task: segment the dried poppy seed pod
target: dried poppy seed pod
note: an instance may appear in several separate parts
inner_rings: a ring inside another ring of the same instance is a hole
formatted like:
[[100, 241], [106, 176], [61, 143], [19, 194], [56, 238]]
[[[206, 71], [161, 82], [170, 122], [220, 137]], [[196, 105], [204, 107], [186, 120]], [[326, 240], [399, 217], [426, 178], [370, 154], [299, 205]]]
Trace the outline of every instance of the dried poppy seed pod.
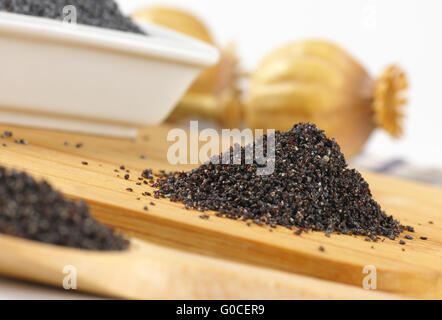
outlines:
[[389, 66], [376, 82], [357, 61], [336, 45], [323, 41], [308, 40], [287, 45], [273, 52], [262, 61], [251, 77], [251, 86], [245, 108], [245, 121], [250, 128], [268, 128], [287, 130], [295, 123], [312, 121], [326, 131], [328, 135], [335, 138], [341, 146], [345, 155], [350, 157], [358, 153], [372, 132], [377, 127], [382, 127], [394, 137], [398, 137], [402, 131], [400, 121], [402, 117], [401, 108], [407, 101], [401, 97], [401, 91], [407, 87], [406, 77], [398, 66]]
[[[233, 46], [229, 46], [225, 48], [219, 48], [221, 56], [218, 64], [205, 70], [198, 78], [191, 87], [170, 116], [168, 121], [177, 121], [194, 117], [199, 117], [218, 122], [224, 126], [232, 128], [238, 126], [241, 119], [240, 91], [236, 89], [236, 83], [238, 76], [237, 70], [238, 60]], [[164, 7], [150, 7], [134, 13], [133, 18], [141, 22], [148, 22], [157, 24], [172, 29], [213, 45], [216, 44], [205, 25], [196, 17], [182, 10]]]

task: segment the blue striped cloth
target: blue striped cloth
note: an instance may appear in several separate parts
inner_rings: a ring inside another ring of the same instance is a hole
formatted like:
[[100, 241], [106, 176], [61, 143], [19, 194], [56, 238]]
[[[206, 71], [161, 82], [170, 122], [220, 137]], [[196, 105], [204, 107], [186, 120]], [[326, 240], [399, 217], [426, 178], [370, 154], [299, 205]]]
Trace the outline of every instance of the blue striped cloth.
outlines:
[[386, 159], [364, 154], [361, 154], [354, 158], [350, 162], [350, 166], [360, 169], [367, 170], [413, 180], [432, 185], [437, 186], [442, 188], [442, 170], [438, 168], [427, 168], [418, 166], [410, 163], [400, 158]]

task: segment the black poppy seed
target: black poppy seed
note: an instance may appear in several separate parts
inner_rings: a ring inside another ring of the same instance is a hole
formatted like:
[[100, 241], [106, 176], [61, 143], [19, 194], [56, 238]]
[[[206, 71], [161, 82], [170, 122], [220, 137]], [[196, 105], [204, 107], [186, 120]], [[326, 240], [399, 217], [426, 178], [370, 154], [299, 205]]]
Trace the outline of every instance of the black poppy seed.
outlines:
[[150, 202], [150, 205], [155, 206], [155, 203], [154, 202]]
[[83, 164], [81, 165], [88, 165], [88, 162], [84, 161], [80, 162]]
[[[406, 228], [392, 217], [387, 215], [373, 199], [368, 185], [359, 172], [349, 168], [337, 143], [332, 139], [328, 139], [324, 132], [311, 123], [300, 123], [287, 132], [276, 131], [271, 137], [275, 140], [274, 172], [269, 175], [257, 175], [257, 169], [263, 166], [261, 161], [254, 161], [251, 165], [245, 162], [245, 148], [238, 147], [241, 152], [241, 164], [223, 164], [224, 157], [230, 157], [230, 163], [233, 163], [233, 152], [225, 153], [214, 157], [208, 162], [188, 172], [170, 172], [160, 171], [151, 185], [155, 188], [154, 198], [168, 198], [174, 202], [178, 201], [184, 203], [186, 210], [191, 208], [201, 211], [214, 210], [216, 215], [234, 219], [249, 220], [258, 225], [267, 225], [271, 227], [282, 226], [289, 228], [296, 227], [303, 230], [313, 230], [322, 231], [328, 235], [333, 232], [351, 235], [364, 235], [373, 241], [377, 241], [377, 236], [383, 236], [394, 239]], [[263, 135], [251, 146], [252, 150], [260, 149], [267, 150], [267, 135]], [[152, 169], [145, 169], [142, 176], [149, 179], [152, 175]]]
[[152, 169], [147, 169], [143, 171], [141, 176], [146, 179], [153, 179]]
[[83, 143], [77, 143], [76, 146], [76, 148], [82, 148], [83, 147]]
[[121, 165], [120, 168], [121, 170], [125, 170], [125, 166], [123, 165]]
[[120, 171], [116, 169], [115, 170], [114, 168], [114, 172], [117, 173]]
[[127, 191], [132, 192], [133, 192], [133, 189], [131, 188], [126, 188]]
[[207, 220], [211, 217], [210, 216], [205, 214], [203, 214], [199, 216], [199, 218]]
[[415, 232], [414, 228], [410, 226], [405, 226], [406, 230], [410, 232]]
[[130, 177], [130, 175], [129, 174], [125, 174], [124, 177], [124, 179], [128, 180]]
[[405, 248], [402, 248], [402, 251], [406, 251]]
[[118, 4], [113, 0], [86, 1], [84, 0], [0, 0], [0, 11], [3, 11], [20, 14], [49, 18], [62, 21], [64, 18], [64, 13], [63, 8], [67, 5], [73, 5], [77, 10], [77, 22], [80, 24], [140, 34], [146, 33], [134, 23], [130, 17], [126, 17], [120, 10]]
[[137, 182], [136, 185], [141, 185], [141, 182]]
[[45, 181], [38, 182], [32, 177], [22, 172], [18, 172], [0, 167], [0, 233], [12, 236], [63, 246], [92, 250], [125, 250], [130, 243], [121, 236], [116, 234], [108, 227], [101, 224], [90, 215], [88, 206], [82, 201], [75, 202], [65, 198], [60, 192], [55, 190]]
[[14, 141], [16, 144], [20, 144], [27, 145], [28, 143], [26, 140], [22, 139], [17, 139]]
[[404, 238], [408, 240], [414, 240], [412, 239], [414, 238], [409, 235], [405, 235]]
[[148, 211], [148, 207], [146, 206], [144, 206], [143, 210], [146, 211]]
[[406, 244], [406, 242], [402, 240], [401, 241], [400, 239], [399, 244], [404, 245]]
[[423, 240], [428, 240], [428, 238], [424, 236], [421, 236], [420, 239]]
[[434, 222], [432, 221], [428, 221], [429, 224], [434, 224]]
[[324, 252], [325, 252], [325, 248], [323, 246], [319, 246], [318, 250], [319, 248], [319, 251]]
[[3, 137], [4, 135], [5, 139], [7, 137], [12, 137], [13, 136], [13, 132], [9, 131], [4, 131]]

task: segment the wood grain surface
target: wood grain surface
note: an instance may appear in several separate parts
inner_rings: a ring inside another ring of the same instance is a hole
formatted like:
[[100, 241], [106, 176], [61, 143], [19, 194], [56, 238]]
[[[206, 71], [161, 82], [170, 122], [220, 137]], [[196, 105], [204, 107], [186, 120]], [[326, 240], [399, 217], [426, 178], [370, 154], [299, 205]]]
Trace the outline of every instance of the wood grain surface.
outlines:
[[[144, 168], [172, 170], [187, 170], [193, 166], [171, 166], [167, 160], [167, 151], [170, 144], [166, 139], [169, 126], [143, 128], [138, 138], [133, 141], [0, 125], [0, 131], [13, 130], [14, 138], [0, 139], [0, 165], [27, 171], [37, 177], [46, 179], [70, 198], [87, 200], [95, 217], [103, 222], [127, 233], [157, 244], [211, 256], [352, 285], [360, 287], [365, 276], [363, 270], [366, 265], [375, 266], [377, 273], [377, 289], [419, 298], [442, 298], [442, 190], [425, 185], [366, 172], [362, 173], [369, 183], [375, 198], [387, 213], [392, 215], [404, 224], [414, 226], [416, 233], [404, 232], [415, 238], [400, 246], [397, 240], [386, 239], [376, 243], [364, 241], [365, 237], [332, 234], [328, 239], [322, 232], [310, 232], [297, 236], [283, 226], [272, 230], [268, 227], [248, 226], [243, 222], [216, 217], [212, 211], [208, 220], [200, 219], [201, 212], [185, 209], [181, 203], [173, 203], [166, 199], [156, 199], [140, 195], [145, 191], [152, 192], [151, 187], [136, 185], [137, 179]], [[130, 170], [130, 178], [126, 180], [123, 172], [114, 172], [121, 164]], [[13, 139], [26, 139], [30, 144], [24, 145], [14, 143]], [[84, 144], [81, 148], [74, 147], [78, 143]], [[2, 142], [8, 143], [7, 147], [1, 147]], [[125, 188], [132, 188], [134, 192], [128, 192]], [[81, 161], [87, 161], [89, 165], [83, 165]], [[319, 251], [321, 245], [326, 251]], [[142, 209], [147, 205], [148, 211]]]

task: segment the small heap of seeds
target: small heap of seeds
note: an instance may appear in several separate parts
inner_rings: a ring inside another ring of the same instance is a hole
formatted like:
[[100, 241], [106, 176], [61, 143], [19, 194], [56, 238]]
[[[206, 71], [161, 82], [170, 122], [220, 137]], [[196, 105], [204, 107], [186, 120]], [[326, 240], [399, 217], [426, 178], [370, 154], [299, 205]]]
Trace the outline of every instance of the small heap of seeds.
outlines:
[[[216, 211], [218, 216], [223, 216], [234, 219], [250, 220], [259, 225], [267, 224], [272, 227], [279, 225], [294, 230], [296, 234], [300, 234], [301, 230], [314, 230], [325, 231], [327, 236], [333, 232], [346, 234], [365, 235], [375, 242], [380, 235], [393, 239], [401, 233], [405, 227], [382, 211], [378, 203], [373, 200], [369, 187], [358, 171], [349, 169], [337, 143], [329, 138], [312, 123], [295, 125], [289, 132], [275, 132], [275, 171], [269, 175], [256, 175], [257, 169], [260, 165], [255, 161], [251, 164], [245, 164], [245, 148], [241, 148], [242, 160], [241, 164], [222, 164], [223, 154], [219, 155], [219, 164], [208, 162], [189, 172], [175, 172], [162, 174], [155, 183], [155, 197], [168, 197], [172, 201], [179, 201], [185, 204], [186, 208], [193, 208], [201, 211], [212, 210]], [[268, 137], [265, 135], [261, 137], [266, 151]], [[234, 148], [230, 148], [230, 156], [232, 161]], [[152, 171], [146, 170], [146, 175]]]
[[119, 235], [114, 234], [112, 230], [96, 221], [90, 214], [87, 205], [82, 201], [74, 202], [63, 197], [61, 193], [55, 190], [46, 182], [38, 182], [29, 175], [0, 167], [0, 233], [4, 234], [57, 245], [92, 250], [125, 250], [128, 246], [129, 242]]
[[63, 20], [63, 8], [68, 5], [72, 5], [76, 8], [77, 18], [77, 23], [87, 25], [123, 31], [141, 34], [145, 34], [130, 18], [123, 15], [120, 10], [115, 0], [28, 0], [0, 0], [0, 11], [4, 11], [14, 13], [49, 18], [59, 20]]

